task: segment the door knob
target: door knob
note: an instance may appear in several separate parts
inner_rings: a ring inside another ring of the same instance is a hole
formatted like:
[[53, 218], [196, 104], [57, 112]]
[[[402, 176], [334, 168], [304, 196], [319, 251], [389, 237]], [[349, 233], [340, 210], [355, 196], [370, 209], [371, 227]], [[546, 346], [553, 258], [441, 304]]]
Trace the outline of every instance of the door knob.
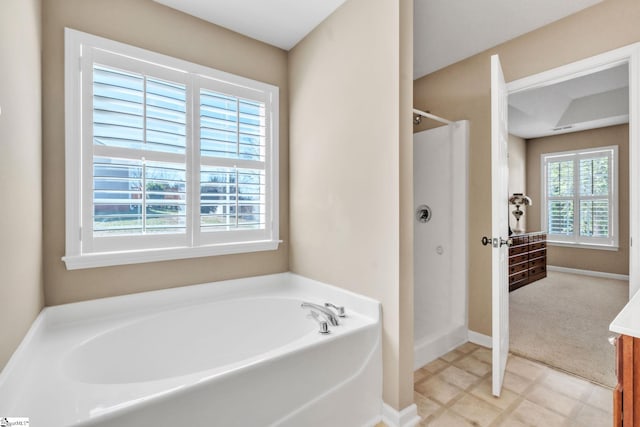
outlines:
[[505, 239], [500, 238], [499, 240], [500, 242], [500, 246], [505, 246], [503, 245], [511, 246], [513, 244], [513, 240], [511, 239], [510, 238], [505, 240]]
[[496, 248], [506, 245], [510, 247], [513, 243], [512, 239], [494, 238], [492, 239], [488, 237], [484, 236], [483, 236], [481, 240], [481, 242], [484, 246], [491, 245]]

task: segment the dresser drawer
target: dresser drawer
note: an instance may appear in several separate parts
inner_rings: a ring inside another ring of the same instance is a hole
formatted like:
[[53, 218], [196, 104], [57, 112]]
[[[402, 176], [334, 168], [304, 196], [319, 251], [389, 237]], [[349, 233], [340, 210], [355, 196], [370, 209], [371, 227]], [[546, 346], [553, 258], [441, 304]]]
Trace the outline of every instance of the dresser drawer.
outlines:
[[509, 248], [509, 256], [518, 255], [518, 254], [527, 253], [529, 249], [529, 245], [527, 244], [523, 244], [525, 245], [511, 246]]
[[513, 265], [528, 261], [530, 256], [526, 253], [522, 253], [524, 254], [514, 255], [509, 257], [509, 265]]
[[524, 270], [522, 271], [509, 276], [509, 284], [511, 285], [516, 283], [527, 279], [528, 277], [528, 270]]
[[537, 241], [539, 242], [529, 243], [528, 248], [529, 252], [534, 251], [546, 248], [546, 242], [544, 241]]
[[513, 246], [516, 246], [529, 243], [529, 236], [511, 236]]
[[531, 267], [528, 271], [529, 280], [534, 281], [544, 277], [546, 277], [546, 265], [543, 265], [532, 268]]
[[532, 259], [528, 261], [528, 269], [532, 269], [540, 267], [546, 267], [546, 259], [543, 257], [539, 257], [541, 258]]
[[509, 275], [514, 275], [512, 274], [518, 273], [524, 270], [528, 270], [529, 268], [529, 263], [530, 262], [526, 261], [518, 264], [509, 265]]

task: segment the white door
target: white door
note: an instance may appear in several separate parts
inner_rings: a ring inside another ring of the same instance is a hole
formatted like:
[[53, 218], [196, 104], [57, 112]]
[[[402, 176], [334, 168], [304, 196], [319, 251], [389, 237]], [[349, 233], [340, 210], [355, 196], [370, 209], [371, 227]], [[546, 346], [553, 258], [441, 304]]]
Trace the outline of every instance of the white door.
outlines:
[[491, 115], [492, 131], [491, 144], [492, 194], [492, 346], [492, 391], [495, 396], [500, 396], [506, 366], [509, 347], [509, 317], [508, 262], [508, 150], [508, 120], [507, 116], [508, 108], [508, 94], [504, 77], [498, 55], [493, 55], [491, 59]]

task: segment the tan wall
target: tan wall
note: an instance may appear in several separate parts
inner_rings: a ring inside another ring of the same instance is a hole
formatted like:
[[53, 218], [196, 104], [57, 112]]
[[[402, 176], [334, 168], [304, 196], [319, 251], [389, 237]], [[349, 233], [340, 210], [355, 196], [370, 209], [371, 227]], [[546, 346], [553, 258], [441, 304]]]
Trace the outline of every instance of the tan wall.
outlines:
[[[490, 55], [494, 53], [500, 54], [506, 80], [511, 81], [616, 48], [640, 41], [640, 3], [636, 0], [606, 0], [585, 10], [419, 79], [414, 82], [414, 103], [416, 107], [453, 120], [467, 119], [471, 121], [470, 138], [470, 168], [469, 269], [469, 325], [471, 330], [491, 336], [491, 251], [479, 244], [481, 237], [491, 232], [490, 171]], [[416, 132], [432, 125], [430, 121], [424, 121], [422, 126], [416, 126]]]
[[3, 367], [20, 342], [43, 305], [42, 276], [42, 240], [41, 149], [41, 72], [40, 67], [41, 33], [40, 29], [41, 5], [39, 0], [3, 0], [0, 4], [0, 101], [0, 192], [3, 196], [2, 218], [0, 224], [0, 299], [2, 306], [0, 310], [0, 370]]
[[620, 125], [586, 131], [533, 139], [527, 141], [527, 175], [529, 195], [533, 198], [536, 205], [526, 209], [532, 230], [540, 230], [542, 212], [540, 208], [541, 192], [541, 173], [540, 158], [541, 154], [555, 152], [614, 145], [618, 145], [619, 183], [619, 232], [620, 238], [618, 251], [611, 251], [563, 247], [548, 245], [548, 265], [628, 275], [629, 271], [629, 247], [628, 243], [629, 229], [629, 125]]
[[[46, 184], [44, 194], [44, 269], [46, 304], [51, 305], [102, 297], [218, 280], [286, 271], [288, 266], [288, 159], [287, 56], [286, 52], [176, 11], [149, 0], [46, 0], [43, 5], [43, 128], [44, 134], [43, 179]], [[280, 231], [283, 242], [278, 251], [264, 252], [81, 270], [67, 271], [61, 259], [65, 249], [64, 160], [64, 39], [63, 30], [65, 26], [272, 84], [280, 87]]]
[[[400, 49], [400, 18], [409, 27], [402, 32], [402, 40], [406, 40], [411, 27], [410, 1], [393, 2], [382, 0], [349, 0], [294, 48], [289, 55], [291, 131], [290, 153], [291, 229], [290, 269], [294, 272], [376, 298], [383, 303], [384, 401], [399, 410], [413, 401], [410, 378], [413, 346], [412, 324], [412, 284], [411, 241], [407, 242], [408, 229], [401, 228], [400, 213], [405, 221], [413, 222], [406, 211], [411, 197], [411, 152], [404, 148], [411, 148], [411, 72], [408, 45]], [[400, 191], [401, 182], [409, 187]], [[400, 262], [401, 247], [404, 259]], [[401, 75], [403, 90], [399, 85]]]
[[400, 204], [399, 210], [400, 216], [400, 240], [399, 305], [398, 309], [399, 313], [398, 333], [399, 347], [398, 409], [404, 408], [413, 402], [413, 394], [414, 378], [413, 374], [414, 354], [414, 264], [413, 249], [414, 227], [413, 156], [413, 5], [413, 0], [400, 0], [400, 39], [399, 43], [400, 57], [399, 75], [400, 85], [399, 89], [400, 95], [399, 118], [400, 136], [399, 140]]
[[[508, 158], [509, 176], [508, 191], [509, 195], [516, 193], [522, 193], [528, 196], [527, 181], [527, 150], [526, 141], [522, 138], [510, 134], [508, 142]], [[520, 218], [519, 225], [522, 230], [530, 231], [534, 228], [527, 228], [528, 212], [530, 208], [526, 207], [520, 207], [526, 213]], [[516, 229], [517, 225], [516, 219], [511, 212], [516, 208], [511, 204], [509, 207], [509, 224], [512, 230]]]

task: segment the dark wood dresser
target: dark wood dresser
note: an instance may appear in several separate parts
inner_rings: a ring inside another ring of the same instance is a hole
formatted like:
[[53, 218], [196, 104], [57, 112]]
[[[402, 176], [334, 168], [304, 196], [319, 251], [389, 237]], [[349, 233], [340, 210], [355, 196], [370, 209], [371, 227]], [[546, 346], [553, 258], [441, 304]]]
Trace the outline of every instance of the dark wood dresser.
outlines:
[[520, 234], [510, 236], [513, 242], [509, 249], [509, 292], [547, 276], [546, 262], [546, 233], [542, 232], [531, 232], [533, 233]]

